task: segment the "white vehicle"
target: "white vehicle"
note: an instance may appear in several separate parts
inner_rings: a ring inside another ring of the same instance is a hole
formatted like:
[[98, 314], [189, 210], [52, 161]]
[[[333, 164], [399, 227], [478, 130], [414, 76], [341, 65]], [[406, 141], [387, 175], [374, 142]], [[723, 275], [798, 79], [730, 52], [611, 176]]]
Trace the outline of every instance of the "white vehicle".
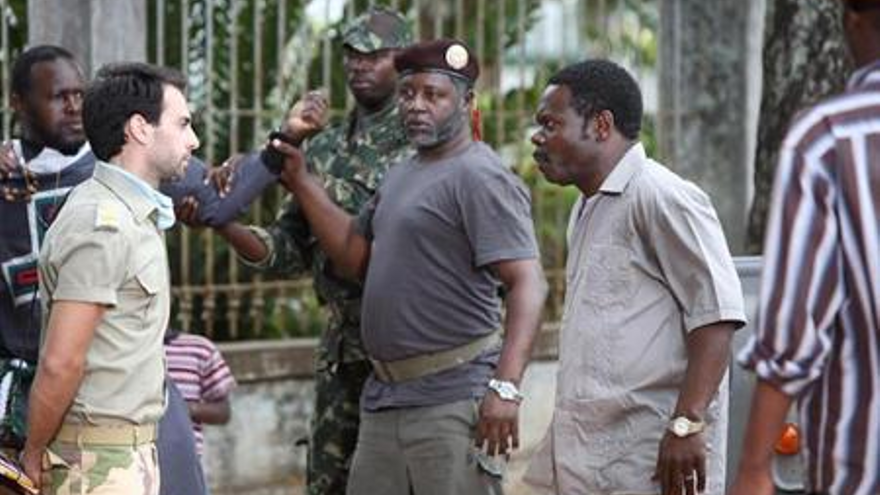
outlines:
[[[745, 370], [734, 361], [731, 366], [730, 381], [730, 403], [727, 475], [728, 484], [732, 484], [737, 471], [745, 429], [750, 409], [750, 403], [755, 383], [755, 374]], [[803, 494], [803, 465], [800, 446], [796, 409], [789, 410], [787, 428], [777, 445], [773, 465], [773, 474], [778, 494]], [[760, 287], [761, 257], [734, 257], [735, 265], [741, 280], [749, 324], [735, 333], [734, 346], [734, 357], [745, 344], [754, 331]]]

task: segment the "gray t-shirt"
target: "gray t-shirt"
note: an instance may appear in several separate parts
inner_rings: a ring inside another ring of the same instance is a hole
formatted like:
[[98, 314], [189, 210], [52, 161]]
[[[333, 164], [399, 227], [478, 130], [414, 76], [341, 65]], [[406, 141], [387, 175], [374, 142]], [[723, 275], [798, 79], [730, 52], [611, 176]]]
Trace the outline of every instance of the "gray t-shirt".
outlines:
[[[357, 226], [373, 243], [363, 298], [362, 331], [365, 348], [371, 357], [384, 361], [392, 361], [464, 345], [501, 327], [500, 282], [490, 269], [492, 263], [504, 260], [537, 258], [538, 252], [530, 210], [529, 193], [519, 178], [503, 166], [498, 155], [483, 143], [475, 142], [459, 154], [439, 162], [423, 163], [415, 156], [390, 170], [373, 201], [364, 206]], [[425, 406], [483, 396], [498, 357], [498, 349], [485, 353], [471, 363], [418, 379], [392, 384], [381, 382], [372, 377], [365, 387], [361, 403], [368, 411], [389, 407]]]

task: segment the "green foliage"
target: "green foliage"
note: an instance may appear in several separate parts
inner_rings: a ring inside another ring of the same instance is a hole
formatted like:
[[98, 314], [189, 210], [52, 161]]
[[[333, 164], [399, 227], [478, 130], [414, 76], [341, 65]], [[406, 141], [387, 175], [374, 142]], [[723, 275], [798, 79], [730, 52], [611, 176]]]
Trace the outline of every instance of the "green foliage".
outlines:
[[8, 34], [8, 45], [10, 58], [7, 62], [11, 64], [21, 52], [27, 41], [27, 37], [28, 33], [27, 28], [27, 0], [5, 0], [2, 5], [4, 9], [2, 13]]
[[[0, 57], [9, 57], [3, 61], [10, 70], [12, 65], [26, 44], [27, 40], [27, 4], [26, 0], [7, 0], [3, 2], [2, 19], [6, 26], [8, 38], [8, 45], [2, 50], [0, 50]], [[2, 123], [3, 139], [5, 140], [16, 135], [12, 128], [14, 124], [11, 113], [11, 109], [4, 109]]]
[[276, 87], [289, 81], [282, 72], [286, 43], [302, 22], [302, 8], [292, 8], [283, 0], [190, 0], [186, 2], [170, 0], [165, 2], [164, 32], [159, 33], [155, 0], [150, 0], [148, 47], [154, 61], [162, 60], [165, 65], [181, 68], [187, 74], [190, 85], [189, 98], [195, 112], [196, 126], [203, 143], [201, 155], [214, 162], [242, 149], [250, 149], [262, 142], [265, 128], [275, 125], [285, 103], [278, 100]]
[[660, 0], [584, 0], [581, 7], [587, 13], [582, 16], [583, 31], [592, 45], [598, 46], [597, 52], [613, 57], [618, 60], [624, 59], [637, 65], [652, 67], [656, 65], [658, 46], [657, 29], [659, 25], [658, 4]]

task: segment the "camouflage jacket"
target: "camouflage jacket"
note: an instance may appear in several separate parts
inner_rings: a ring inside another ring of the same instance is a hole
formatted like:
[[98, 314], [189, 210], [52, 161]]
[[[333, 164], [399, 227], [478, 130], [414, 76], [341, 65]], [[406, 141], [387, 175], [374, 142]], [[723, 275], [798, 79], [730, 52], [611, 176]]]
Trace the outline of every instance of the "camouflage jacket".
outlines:
[[[251, 227], [269, 246], [269, 256], [254, 266], [291, 276], [301, 275], [310, 269], [318, 299], [330, 309], [330, 324], [322, 336], [318, 359], [327, 363], [348, 362], [366, 359], [360, 337], [360, 306], [362, 287], [360, 283], [344, 280], [334, 275], [330, 261], [321, 250], [294, 198], [288, 197], [273, 224], [267, 228]], [[394, 104], [376, 114], [364, 117], [359, 123], [353, 114], [342, 123], [324, 130], [309, 141], [306, 156], [310, 167], [323, 180], [325, 188], [333, 200], [350, 214], [356, 215], [364, 203], [373, 196], [387, 169], [411, 152]]]

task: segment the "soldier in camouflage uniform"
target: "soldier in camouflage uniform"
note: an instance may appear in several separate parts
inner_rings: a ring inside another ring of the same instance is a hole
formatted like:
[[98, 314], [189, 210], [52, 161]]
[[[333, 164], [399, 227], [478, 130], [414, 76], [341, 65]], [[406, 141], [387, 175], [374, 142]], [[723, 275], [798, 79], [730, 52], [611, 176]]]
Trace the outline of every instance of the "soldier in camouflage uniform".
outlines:
[[[232, 244], [246, 264], [295, 276], [311, 271], [319, 300], [330, 310], [330, 322], [322, 336], [316, 358], [316, 398], [309, 445], [308, 495], [344, 494], [351, 457], [356, 444], [359, 420], [359, 399], [363, 385], [371, 370], [360, 340], [360, 317], [361, 285], [336, 276], [326, 255], [320, 250], [295, 200], [291, 198], [285, 203], [275, 223], [267, 228], [231, 224], [217, 231]], [[308, 162], [321, 177], [330, 196], [349, 213], [355, 214], [374, 193], [387, 168], [409, 152], [395, 103], [397, 75], [393, 67], [393, 51], [411, 43], [409, 27], [398, 13], [375, 7], [352, 22], [343, 34], [346, 77], [357, 106], [345, 121], [321, 131], [308, 141], [306, 154]], [[299, 139], [317, 130], [328, 108], [322, 97], [313, 91], [295, 106], [286, 124], [288, 133]]]

